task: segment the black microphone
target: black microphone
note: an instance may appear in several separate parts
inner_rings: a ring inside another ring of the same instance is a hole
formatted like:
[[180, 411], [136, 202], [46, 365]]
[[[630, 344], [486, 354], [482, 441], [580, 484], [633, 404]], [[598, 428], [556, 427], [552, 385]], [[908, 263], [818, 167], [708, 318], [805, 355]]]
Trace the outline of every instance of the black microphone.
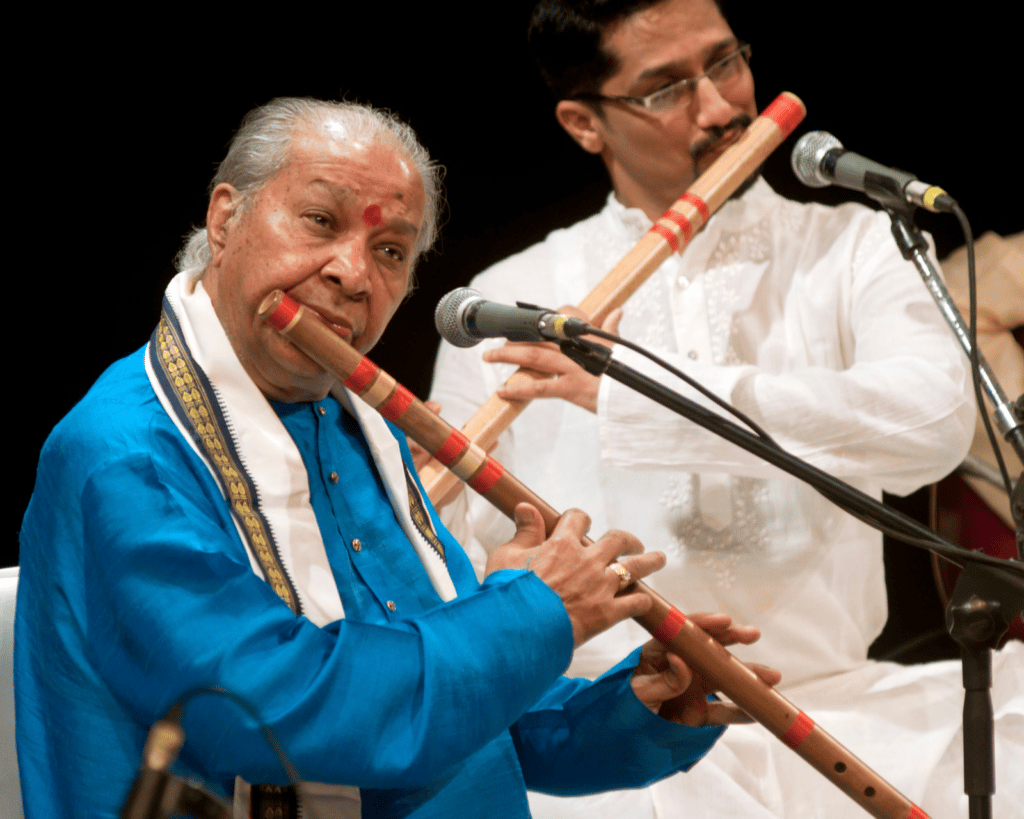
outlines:
[[435, 311], [435, 326], [442, 337], [456, 347], [472, 347], [484, 338], [502, 337], [515, 341], [537, 341], [562, 340], [593, 332], [593, 328], [584, 321], [531, 305], [508, 306], [486, 300], [478, 290], [463, 287], [452, 291], [441, 299]]
[[168, 797], [168, 787], [174, 777], [169, 772], [184, 742], [184, 734], [179, 724], [181, 710], [176, 706], [168, 717], [154, 724], [150, 730], [143, 750], [141, 767], [122, 810], [121, 819], [159, 819], [167, 814], [164, 804]]
[[791, 165], [796, 176], [806, 186], [818, 188], [833, 184], [864, 193], [885, 206], [900, 206], [907, 202], [934, 212], [952, 212], [956, 202], [943, 189], [920, 181], [914, 175], [882, 165], [845, 149], [837, 138], [825, 131], [812, 131], [800, 137], [791, 154]]

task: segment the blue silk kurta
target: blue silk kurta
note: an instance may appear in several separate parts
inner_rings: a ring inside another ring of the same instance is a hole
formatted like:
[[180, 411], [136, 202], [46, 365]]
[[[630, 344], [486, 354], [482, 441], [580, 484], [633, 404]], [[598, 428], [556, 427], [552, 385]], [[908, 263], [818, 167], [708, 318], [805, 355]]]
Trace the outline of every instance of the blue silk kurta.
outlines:
[[[136, 772], [147, 730], [189, 689], [215, 684], [249, 701], [276, 733], [304, 778], [361, 788], [363, 816], [400, 817], [527, 816], [525, 786], [566, 794], [637, 785], [693, 764], [721, 733], [720, 729], [686, 729], [657, 718], [635, 700], [628, 683], [635, 655], [597, 683], [559, 678], [572, 654], [571, 626], [559, 598], [532, 573], [505, 571], [479, 585], [465, 556], [431, 511], [459, 597], [443, 604], [395, 519], [361, 432], [335, 401], [275, 407], [300, 449], [309, 476], [312, 503], [347, 616], [323, 629], [294, 614], [253, 571], [217, 485], [174, 427], [146, 380], [141, 351], [113, 365], [51, 435], [41, 455], [35, 490], [23, 523], [15, 651], [18, 751], [27, 817], [117, 816]], [[250, 781], [284, 782], [280, 766], [249, 718], [225, 698], [206, 695], [189, 702], [183, 724], [188, 739], [175, 770], [227, 795], [237, 774]]]

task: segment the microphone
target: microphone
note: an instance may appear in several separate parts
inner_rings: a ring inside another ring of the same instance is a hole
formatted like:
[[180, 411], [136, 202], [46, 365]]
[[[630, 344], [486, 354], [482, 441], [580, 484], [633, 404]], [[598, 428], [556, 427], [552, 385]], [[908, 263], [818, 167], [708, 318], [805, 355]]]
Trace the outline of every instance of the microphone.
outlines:
[[173, 778], [169, 771], [182, 747], [185, 737], [179, 724], [180, 710], [176, 707], [168, 717], [155, 723], [150, 730], [142, 753], [142, 765], [122, 810], [121, 819], [158, 819], [168, 813], [163, 804], [168, 798], [168, 787]]
[[884, 206], [899, 206], [907, 202], [934, 212], [952, 212], [957, 202], [942, 189], [920, 181], [914, 175], [882, 165], [845, 149], [837, 138], [824, 131], [811, 131], [798, 140], [791, 154], [791, 166], [798, 179], [809, 187], [820, 188], [833, 184], [867, 194]]
[[561, 340], [593, 332], [593, 328], [584, 321], [531, 305], [520, 304], [514, 307], [488, 301], [475, 288], [456, 288], [441, 299], [435, 310], [435, 326], [442, 337], [456, 347], [472, 347], [484, 338], [502, 337], [515, 341], [538, 341]]

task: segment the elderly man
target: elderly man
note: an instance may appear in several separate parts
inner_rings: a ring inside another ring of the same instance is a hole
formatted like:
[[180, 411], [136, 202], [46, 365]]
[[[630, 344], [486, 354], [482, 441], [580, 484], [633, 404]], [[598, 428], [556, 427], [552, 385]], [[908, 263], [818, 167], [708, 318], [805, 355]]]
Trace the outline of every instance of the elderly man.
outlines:
[[[461, 425], [496, 389], [504, 398], [564, 398], [531, 403], [500, 442], [495, 456], [557, 507], [584, 506], [598, 529], [626, 526], [668, 553], [668, 566], [651, 582], [683, 609], [725, 611], [762, 629], [761, 643], [737, 654], [751, 660], [762, 650], [780, 664], [787, 695], [932, 815], [964, 816], [958, 728], [962, 698], [956, 666], [909, 668], [866, 661], [867, 650], [887, 619], [880, 534], [838, 510], [803, 484], [608, 379], [589, 376], [549, 345], [491, 344], [479, 351], [441, 347], [432, 394], [450, 421]], [[786, 449], [873, 495], [907, 493], [950, 472], [967, 452], [973, 420], [965, 361], [915, 271], [897, 253], [886, 216], [854, 204], [833, 208], [787, 202], [758, 178], [717, 213], [681, 254], [670, 258], [626, 304], [620, 333], [660, 354], [752, 418]], [[555, 117], [572, 139], [604, 163], [613, 189], [603, 210], [484, 272], [471, 283], [490, 300], [554, 306], [579, 303], [757, 115], [749, 45], [740, 42], [713, 0], [544, 0], [531, 20], [530, 46], [556, 100]], [[546, 799], [530, 800], [536, 816], [691, 816], [700, 813], [731, 817], [860, 816], [862, 810], [757, 726], [731, 731], [706, 759], [700, 779], [672, 777], [644, 791], [549, 805]], [[1019, 652], [1001, 657], [996, 669], [998, 800], [1020, 794], [1024, 681]], [[476, 499], [461, 496], [444, 513], [463, 541], [500, 542], [506, 526]], [[576, 653], [572, 672], [593, 677], [605, 661], [641, 638], [628, 622]], [[514, 390], [500, 389], [513, 364], [555, 375]], [[690, 395], [695, 392], [633, 354], [616, 348], [616, 357]]]
[[[189, 240], [150, 345], [112, 366], [50, 436], [40, 458], [37, 485], [21, 531], [22, 570], [16, 621], [17, 748], [27, 817], [115, 816], [127, 796], [150, 726], [186, 695], [183, 726], [187, 738], [175, 772], [235, 798], [237, 809], [264, 816], [273, 788], [287, 781], [275, 755], [241, 707], [205, 691], [213, 685], [248, 703], [277, 736], [302, 775], [316, 782], [318, 816], [442, 817], [481, 816], [495, 806], [504, 817], [528, 815], [524, 785], [568, 793], [635, 784], [691, 766], [720, 735], [704, 683], [653, 644], [594, 683], [561, 679], [576, 644], [650, 605], [644, 594], [620, 593], [620, 573], [644, 576], [664, 563], [630, 536], [616, 532], [583, 549], [586, 515], [567, 512], [547, 541], [536, 509], [520, 504], [515, 537], [495, 552], [483, 584], [422, 497], [403, 438], [256, 316], [261, 300], [278, 287], [315, 312], [360, 352], [373, 347], [406, 292], [415, 260], [435, 237], [439, 174], [408, 127], [377, 111], [349, 104], [278, 99], [247, 117], [215, 179], [205, 227]], [[725, 642], [756, 640], [756, 632], [712, 616], [703, 622]]]

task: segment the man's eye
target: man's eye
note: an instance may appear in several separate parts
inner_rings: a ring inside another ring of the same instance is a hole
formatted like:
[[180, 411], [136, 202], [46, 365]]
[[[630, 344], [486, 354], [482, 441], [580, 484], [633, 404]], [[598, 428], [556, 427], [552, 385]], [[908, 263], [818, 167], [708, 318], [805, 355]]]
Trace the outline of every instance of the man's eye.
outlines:
[[394, 261], [399, 263], [404, 262], [407, 257], [407, 253], [404, 248], [392, 245], [386, 245], [381, 248], [381, 250], [384, 254]]
[[326, 229], [334, 227], [334, 220], [330, 215], [322, 213], [311, 213], [306, 215], [306, 218], [317, 227]]

